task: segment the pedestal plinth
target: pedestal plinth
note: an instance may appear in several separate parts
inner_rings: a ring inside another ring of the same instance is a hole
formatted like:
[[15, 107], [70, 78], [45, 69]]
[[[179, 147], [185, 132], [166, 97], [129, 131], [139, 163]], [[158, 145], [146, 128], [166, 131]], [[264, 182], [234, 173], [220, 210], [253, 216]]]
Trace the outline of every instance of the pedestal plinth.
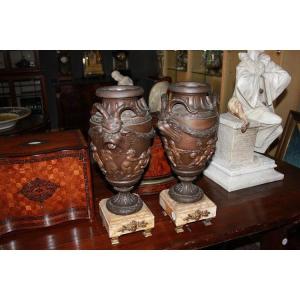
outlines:
[[262, 184], [284, 179], [284, 175], [273, 169], [276, 167], [275, 161], [261, 154], [254, 152], [255, 142], [259, 124], [253, 122], [249, 124], [249, 127], [245, 133], [241, 132], [242, 121], [235, 117], [229, 113], [225, 113], [220, 115], [220, 121], [218, 133], [218, 140], [216, 146], [216, 152], [211, 162], [204, 172], [203, 174], [221, 186], [229, 192]]
[[184, 225], [189, 223], [198, 221], [211, 219], [215, 217], [217, 208], [215, 204], [204, 194], [203, 198], [199, 201], [192, 203], [186, 204], [188, 203], [181, 203], [177, 202], [170, 197], [168, 192], [168, 188], [167, 190], [163, 190], [160, 194], [159, 198], [159, 202], [165, 213], [171, 218], [174, 223], [176, 227], [175, 229], [177, 233], [185, 231], [183, 229]]
[[122, 235], [127, 234], [138, 231], [143, 231], [143, 235], [146, 237], [151, 236], [151, 229], [154, 228], [154, 216], [149, 209], [145, 203], [143, 203], [142, 209], [136, 213], [129, 215], [125, 216], [119, 215], [114, 214], [109, 211], [106, 206], [106, 202], [108, 198], [100, 200], [99, 205], [100, 215], [102, 219], [104, 227], [105, 227], [111, 239], [112, 244], [114, 245], [119, 243], [118, 237]]
[[229, 192], [241, 189], [255, 186], [263, 184], [280, 180], [284, 179], [284, 174], [283, 174], [273, 169], [276, 167], [275, 161], [261, 154], [255, 153], [253, 162], [248, 164], [240, 165], [227, 165], [217, 160], [213, 160], [203, 174], [221, 186]]

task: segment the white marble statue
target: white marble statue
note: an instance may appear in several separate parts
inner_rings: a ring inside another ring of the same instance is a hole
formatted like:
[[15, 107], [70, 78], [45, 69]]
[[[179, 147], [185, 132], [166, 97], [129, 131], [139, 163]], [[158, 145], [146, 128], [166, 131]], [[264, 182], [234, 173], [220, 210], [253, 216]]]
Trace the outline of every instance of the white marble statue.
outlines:
[[261, 51], [255, 50], [248, 50], [247, 53], [239, 53], [239, 57], [241, 61], [237, 67], [236, 72], [236, 81], [234, 93], [228, 104], [228, 108], [231, 113], [238, 117], [243, 121], [242, 132], [246, 131], [250, 121], [259, 122], [259, 127], [255, 143], [255, 152], [264, 153], [272, 142], [282, 133], [281, 118], [274, 113], [273, 101], [284, 91], [291, 81], [290, 75], [278, 65], [273, 62], [270, 57]]
[[118, 82], [118, 85], [134, 85], [133, 82], [130, 77], [122, 75], [119, 71], [116, 70], [112, 72], [111, 75], [114, 80]]

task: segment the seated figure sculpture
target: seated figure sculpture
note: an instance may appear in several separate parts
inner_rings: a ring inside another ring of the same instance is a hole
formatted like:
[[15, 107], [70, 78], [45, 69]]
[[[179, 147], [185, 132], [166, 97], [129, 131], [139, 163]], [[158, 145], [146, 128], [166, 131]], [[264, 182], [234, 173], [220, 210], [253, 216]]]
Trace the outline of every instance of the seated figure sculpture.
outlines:
[[273, 101], [281, 94], [291, 81], [290, 75], [284, 70], [273, 62], [269, 56], [260, 51], [249, 51], [246, 53], [239, 53], [239, 57], [241, 61], [236, 68], [236, 80], [234, 92], [232, 97], [228, 103], [228, 112], [221, 114], [219, 119], [218, 138], [216, 146], [216, 151], [211, 162], [204, 172], [205, 175], [220, 185], [229, 192], [262, 184], [276, 181], [283, 180], [284, 175], [276, 170], [276, 162], [263, 154], [274, 140], [282, 133], [281, 118], [274, 113]]
[[260, 124], [257, 135], [255, 145], [255, 152], [264, 153], [272, 142], [282, 133], [281, 119], [274, 111], [273, 102], [284, 90], [289, 84], [291, 80], [290, 75], [278, 65], [273, 62], [270, 57], [261, 51], [255, 50], [248, 50], [247, 53], [239, 53], [239, 57], [241, 61], [237, 67], [236, 72], [236, 81], [234, 93], [228, 104], [228, 110], [243, 121], [242, 132], [246, 131], [250, 121], [254, 121]]

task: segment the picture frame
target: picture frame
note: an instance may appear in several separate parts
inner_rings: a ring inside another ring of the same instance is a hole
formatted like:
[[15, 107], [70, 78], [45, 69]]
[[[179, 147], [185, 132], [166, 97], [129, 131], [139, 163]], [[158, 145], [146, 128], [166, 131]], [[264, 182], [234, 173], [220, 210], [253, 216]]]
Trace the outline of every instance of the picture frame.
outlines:
[[300, 112], [295, 111], [291, 110], [289, 114], [276, 152], [275, 157], [277, 160], [281, 160], [289, 163], [295, 166], [300, 168]]
[[85, 78], [92, 77], [102, 76], [105, 75], [103, 67], [103, 59], [100, 51], [98, 50], [86, 50], [88, 51], [84, 51], [84, 55], [82, 59], [84, 75]]
[[22, 71], [26, 71], [39, 70], [40, 66], [39, 62], [39, 58], [38, 51], [34, 50], [8, 50], [8, 58], [10, 66], [10, 70], [15, 72]]

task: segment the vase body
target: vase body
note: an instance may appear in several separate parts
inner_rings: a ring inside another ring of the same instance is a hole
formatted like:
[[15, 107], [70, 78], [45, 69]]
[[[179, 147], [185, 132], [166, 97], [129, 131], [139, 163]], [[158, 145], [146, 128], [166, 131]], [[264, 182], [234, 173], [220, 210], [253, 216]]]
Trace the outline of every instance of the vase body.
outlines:
[[173, 170], [180, 180], [180, 182], [170, 188], [169, 194], [175, 201], [183, 203], [192, 203], [201, 200], [203, 192], [198, 186], [192, 183], [203, 170], [214, 152], [217, 139], [218, 119], [218, 114], [216, 104], [216, 98], [210, 95], [210, 89], [209, 85], [195, 82], [178, 82], [169, 86], [168, 96], [162, 99], [162, 109], [158, 126], [162, 135], [163, 144]]
[[92, 141], [91, 146], [94, 157], [105, 176], [107, 180], [114, 188], [118, 193], [110, 198], [107, 202], [107, 207], [110, 212], [120, 215], [128, 215], [139, 211], [142, 207], [143, 203], [138, 195], [129, 192], [140, 179], [150, 158], [150, 152], [151, 140], [154, 135], [154, 131], [152, 127], [151, 116], [148, 108], [143, 97], [143, 88], [136, 86], [111, 86], [100, 88], [96, 91], [96, 95], [100, 98], [100, 102], [93, 105], [89, 134]]

